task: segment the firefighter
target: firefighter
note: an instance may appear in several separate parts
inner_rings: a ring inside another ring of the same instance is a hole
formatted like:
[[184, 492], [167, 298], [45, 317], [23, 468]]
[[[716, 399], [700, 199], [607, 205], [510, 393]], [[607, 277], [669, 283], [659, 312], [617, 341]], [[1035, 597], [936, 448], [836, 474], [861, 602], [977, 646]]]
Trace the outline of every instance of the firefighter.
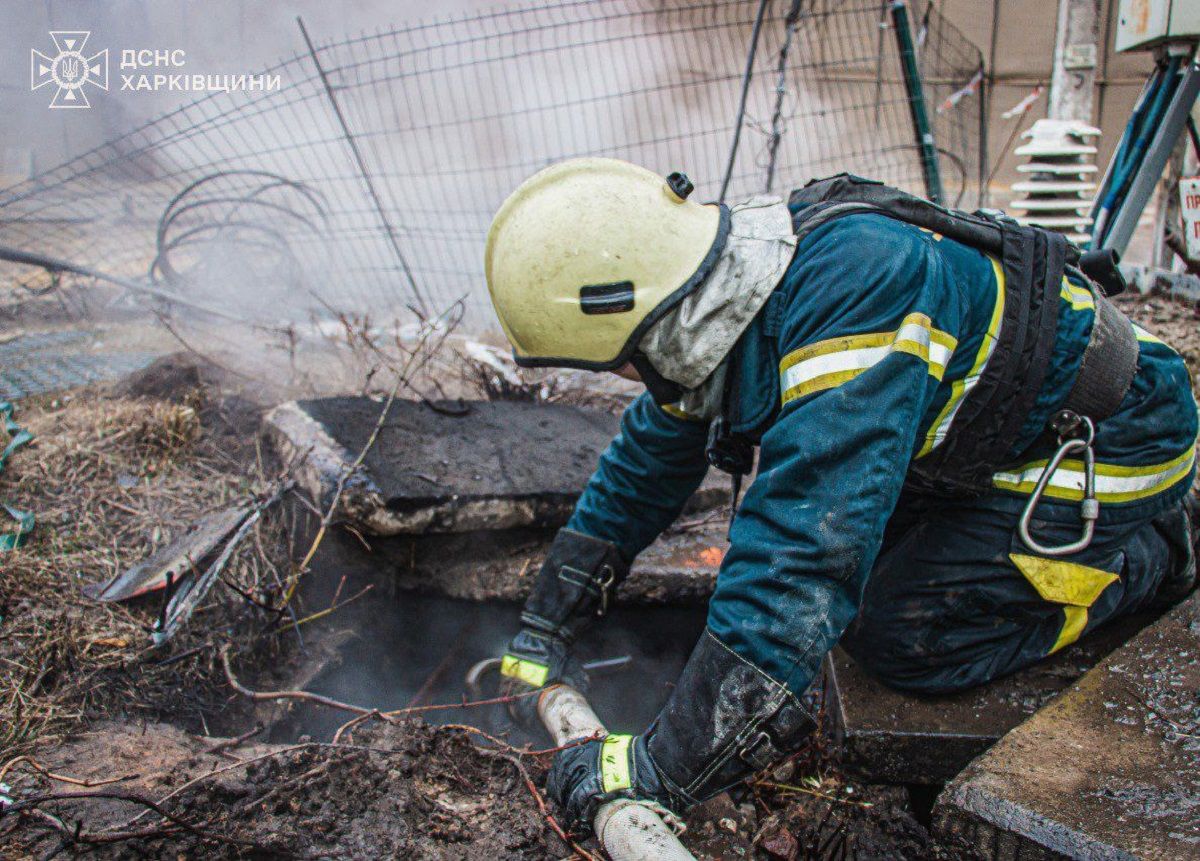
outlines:
[[1120, 282], [1111, 255], [1081, 254], [1061, 236], [987, 213], [950, 212], [876, 183], [845, 175], [811, 184], [784, 202], [759, 198], [731, 207], [693, 202], [685, 175], [660, 176], [620, 160], [589, 158], [561, 162], [530, 177], [503, 203], [488, 233], [485, 269], [493, 304], [519, 365], [611, 371], [642, 380], [648, 391], [632, 402], [571, 517], [552, 545], [501, 665], [511, 687], [583, 682], [570, 646], [605, 610], [638, 553], [675, 519], [712, 464], [740, 476], [758, 451], [755, 475], [734, 515], [705, 630], [660, 716], [642, 734], [589, 741], [556, 754], [547, 788], [573, 824], [585, 828], [601, 802], [631, 796], [681, 813], [792, 751], [814, 727], [805, 697], [827, 652], [839, 642], [867, 669], [900, 690], [935, 693], [966, 689], [1030, 665], [1118, 616], [1180, 600], [1196, 583], [1189, 505], [1198, 414], [1184, 362], [1167, 345], [1125, 318], [1104, 295]]

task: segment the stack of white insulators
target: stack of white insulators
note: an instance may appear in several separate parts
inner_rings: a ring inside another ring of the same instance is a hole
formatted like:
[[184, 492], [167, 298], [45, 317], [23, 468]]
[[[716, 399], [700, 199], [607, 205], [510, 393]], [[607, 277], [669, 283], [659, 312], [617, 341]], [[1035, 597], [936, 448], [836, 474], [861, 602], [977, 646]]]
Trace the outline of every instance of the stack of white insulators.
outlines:
[[1028, 157], [1029, 161], [1018, 166], [1018, 171], [1028, 177], [1012, 186], [1012, 191], [1021, 196], [1011, 202], [1010, 208], [1025, 215], [1017, 215], [1018, 222], [1041, 226], [1067, 234], [1073, 241], [1085, 241], [1089, 238], [1090, 212], [1096, 187], [1094, 176], [1098, 169], [1094, 162], [1097, 151], [1094, 141], [1101, 130], [1076, 120], [1040, 119], [1021, 136], [1029, 141], [1015, 150], [1018, 156]]

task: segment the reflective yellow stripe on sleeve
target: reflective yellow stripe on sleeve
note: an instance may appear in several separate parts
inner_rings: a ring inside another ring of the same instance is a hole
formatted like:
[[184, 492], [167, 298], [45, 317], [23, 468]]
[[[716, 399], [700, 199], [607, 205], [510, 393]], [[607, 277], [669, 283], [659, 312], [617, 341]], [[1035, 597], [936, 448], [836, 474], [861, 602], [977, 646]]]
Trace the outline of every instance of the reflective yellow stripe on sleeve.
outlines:
[[915, 312], [906, 316], [896, 331], [837, 337], [811, 344], [788, 353], [780, 363], [781, 399], [784, 404], [807, 395], [837, 387], [853, 379], [893, 353], [907, 353], [926, 361], [929, 375], [940, 381], [957, 344], [955, 337], [933, 327], [929, 316]]
[[1074, 284], [1064, 275], [1060, 291], [1060, 297], [1068, 302], [1072, 310], [1094, 310], [1095, 302], [1093, 294], [1086, 288]]
[[501, 676], [517, 679], [536, 688], [544, 686], [548, 675], [548, 667], [544, 665], [512, 655], [504, 655], [501, 662]]
[[1135, 323], [1133, 326], [1137, 340], [1146, 343], [1153, 343], [1168, 346], [1159, 338]]
[[630, 788], [632, 784], [630, 765], [630, 748], [633, 736], [625, 734], [609, 734], [603, 741], [600, 752], [600, 766], [603, 792], [608, 793]]

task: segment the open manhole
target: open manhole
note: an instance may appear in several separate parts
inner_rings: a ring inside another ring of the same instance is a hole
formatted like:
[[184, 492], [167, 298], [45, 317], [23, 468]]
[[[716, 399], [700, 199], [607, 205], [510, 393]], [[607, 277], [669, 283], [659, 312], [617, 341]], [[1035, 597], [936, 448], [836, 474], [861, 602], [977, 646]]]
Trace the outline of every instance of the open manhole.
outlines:
[[[305, 689], [338, 700], [384, 711], [469, 700], [473, 694], [464, 684], [464, 678], [475, 662], [502, 654], [509, 638], [519, 629], [517, 604], [472, 601], [418, 593], [406, 593], [379, 600], [357, 616], [353, 632], [344, 639], [329, 664], [312, 677]], [[589, 672], [588, 699], [599, 716], [612, 731], [640, 733], [661, 709], [705, 624], [705, 609], [694, 606], [630, 606], [619, 607], [581, 637], [574, 653], [581, 662], [600, 664]], [[273, 730], [273, 741], [292, 741], [301, 736], [327, 741], [349, 717], [343, 712], [306, 704]], [[470, 723], [519, 741], [541, 741], [527, 736], [508, 721], [503, 705], [429, 711], [421, 716], [431, 723]], [[484, 676], [481, 686], [486, 696], [495, 696], [497, 678]]]

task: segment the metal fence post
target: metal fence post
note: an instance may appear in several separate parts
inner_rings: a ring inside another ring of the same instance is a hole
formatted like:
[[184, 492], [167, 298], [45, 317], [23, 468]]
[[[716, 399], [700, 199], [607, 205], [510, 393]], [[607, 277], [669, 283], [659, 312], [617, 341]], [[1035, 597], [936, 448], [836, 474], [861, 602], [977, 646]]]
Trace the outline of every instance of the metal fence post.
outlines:
[[906, 0], [895, 0], [891, 6], [892, 17], [914, 132], [920, 156], [927, 198], [938, 205], [944, 202], [937, 151], [924, 94], [908, 12]]

